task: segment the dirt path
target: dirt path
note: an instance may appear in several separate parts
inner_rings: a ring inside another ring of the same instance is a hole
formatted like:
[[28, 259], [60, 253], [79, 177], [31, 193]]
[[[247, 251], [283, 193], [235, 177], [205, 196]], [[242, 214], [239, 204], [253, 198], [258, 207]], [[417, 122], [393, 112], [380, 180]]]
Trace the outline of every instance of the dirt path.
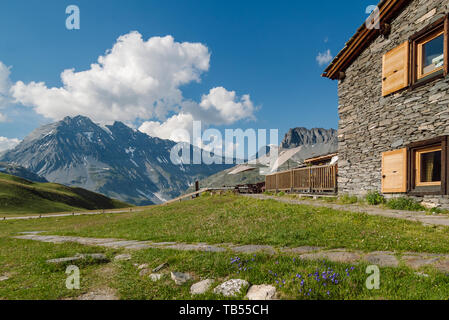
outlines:
[[97, 211], [77, 212], [65, 213], [49, 214], [31, 215], [29, 216], [3, 217], [0, 216], [0, 221], [17, 220], [39, 219], [44, 218], [48, 218], [63, 217], [72, 216], [91, 215], [110, 214], [114, 214], [134, 212], [142, 212], [147, 208], [127, 208], [129, 209], [115, 210], [103, 210]]
[[305, 260], [321, 260], [326, 259], [333, 262], [355, 264], [363, 262], [384, 267], [396, 267], [404, 265], [417, 270], [427, 266], [431, 266], [442, 272], [449, 272], [449, 254], [441, 254], [419, 253], [408, 252], [399, 254], [394, 252], [373, 252], [367, 253], [345, 249], [337, 249], [327, 250], [321, 247], [316, 247], [306, 246], [294, 248], [277, 248], [273, 246], [265, 245], [237, 245], [231, 244], [211, 245], [204, 243], [188, 244], [172, 242], [167, 242], [159, 243], [148, 241], [127, 240], [60, 236], [31, 234], [13, 237], [17, 239], [47, 242], [57, 244], [71, 242], [85, 245], [119, 249], [138, 250], [153, 248], [187, 251], [222, 252], [230, 251], [236, 253], [264, 253], [272, 255], [277, 254], [289, 254]]
[[427, 215], [422, 212], [407, 211], [384, 209], [373, 206], [350, 205], [346, 205], [331, 203], [303, 200], [299, 200], [276, 197], [274, 196], [262, 195], [256, 194], [258, 195], [242, 195], [244, 196], [262, 200], [269, 200], [269, 199], [285, 203], [301, 205], [307, 205], [317, 207], [324, 207], [339, 210], [361, 213], [365, 213], [369, 215], [373, 215], [406, 220], [420, 222], [426, 225], [430, 225], [449, 226], [449, 216], [441, 215]]

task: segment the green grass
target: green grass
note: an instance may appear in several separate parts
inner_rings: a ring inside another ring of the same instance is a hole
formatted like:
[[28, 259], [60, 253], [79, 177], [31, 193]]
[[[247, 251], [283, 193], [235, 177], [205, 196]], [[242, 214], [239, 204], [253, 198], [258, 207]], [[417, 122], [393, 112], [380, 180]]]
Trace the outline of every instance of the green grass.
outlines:
[[77, 264], [80, 269], [80, 282], [81, 290], [68, 290], [65, 285], [67, 276], [65, 273], [65, 266], [55, 266], [47, 264], [45, 260], [62, 257], [73, 256], [78, 253], [107, 253], [108, 257], [112, 257], [112, 251], [100, 248], [88, 247], [76, 244], [61, 244], [55, 245], [50, 243], [46, 243], [18, 240], [2, 237], [0, 239], [0, 275], [8, 274], [10, 279], [0, 282], [0, 299], [20, 300], [41, 299], [46, 299], [50, 300], [75, 297], [87, 292], [95, 287], [99, 286], [99, 281], [105, 281], [105, 279], [101, 279], [103, 265], [87, 263]]
[[[0, 274], [9, 273], [10, 279], [2, 282], [0, 289], [0, 299], [69, 299], [103, 288], [113, 288], [118, 298], [138, 300], [206, 299], [227, 299], [213, 293], [212, 289], [204, 295], [191, 296], [189, 292], [190, 287], [194, 282], [208, 278], [216, 280], [212, 288], [228, 279], [237, 278], [246, 280], [253, 284], [268, 284], [276, 286], [280, 299], [297, 299], [301, 300], [318, 299], [350, 300], [381, 299], [447, 299], [449, 292], [449, 277], [431, 270], [425, 271], [430, 277], [420, 277], [408, 268], [381, 268], [380, 277], [381, 281], [380, 290], [368, 290], [365, 285], [367, 277], [365, 264], [356, 265], [352, 271], [350, 265], [318, 261], [300, 261], [291, 256], [245, 255], [238, 255], [242, 262], [241, 266], [230, 262], [238, 256], [230, 253], [184, 252], [177, 251], [152, 249], [131, 252], [133, 260], [103, 264], [77, 264], [81, 273], [81, 290], [68, 290], [65, 286], [66, 277], [65, 266], [58, 267], [49, 265], [44, 261], [51, 258], [70, 256], [79, 253], [105, 253], [111, 258], [122, 251], [90, 247], [73, 244], [54, 244], [1, 238], [0, 243]], [[163, 270], [164, 276], [160, 282], [153, 282], [146, 276], [140, 276], [135, 264], [149, 263], [150, 269], [164, 262], [168, 262], [169, 267]], [[188, 272], [193, 276], [194, 280], [177, 287], [170, 278], [169, 271]], [[321, 278], [319, 282], [307, 275], [317, 272], [331, 271], [339, 274], [337, 284]], [[233, 299], [244, 299], [243, 294]], [[301, 279], [305, 279], [302, 287]]]
[[[318, 299], [322, 300], [329, 299], [345, 300], [354, 299], [446, 299], [449, 291], [449, 277], [429, 271], [430, 278], [419, 277], [412, 270], [405, 268], [381, 268], [381, 285], [379, 290], [368, 290], [365, 285], [367, 277], [365, 264], [357, 265], [352, 271], [350, 265], [317, 261], [313, 262], [297, 260], [290, 256], [244, 255], [234, 255], [227, 253], [180, 252], [175, 251], [150, 249], [136, 252], [132, 261], [122, 263], [115, 286], [123, 299], [224, 299], [211, 291], [203, 295], [194, 297], [190, 296], [189, 289], [193, 282], [208, 278], [215, 280], [213, 287], [231, 278], [237, 278], [246, 280], [252, 284], [269, 284], [276, 287], [281, 299], [297, 299], [301, 300]], [[162, 262], [168, 262], [170, 267], [162, 281], [155, 283], [147, 278], [139, 277], [134, 264], [136, 259], [138, 264], [151, 261], [150, 268]], [[195, 280], [177, 288], [170, 279], [168, 272], [174, 270], [184, 272], [188, 272], [194, 276]], [[339, 273], [339, 283], [333, 283], [320, 277], [320, 282], [307, 275], [330, 270], [334, 273]], [[231, 264], [232, 259], [240, 258], [243, 263], [240, 268], [237, 263]], [[301, 279], [305, 279], [303, 286], [301, 286]]]
[[397, 198], [393, 198], [388, 200], [386, 204], [387, 207], [391, 209], [401, 210], [414, 211], [426, 211], [426, 208], [424, 207], [418, 202], [412, 199], [405, 197], [401, 197]]
[[107, 209], [131, 207], [129, 205], [119, 201], [108, 198], [102, 195], [79, 188], [72, 188], [57, 184], [51, 183], [34, 183], [27, 180], [6, 174], [0, 173], [0, 215], [10, 215], [38, 213], [49, 213], [73, 211], [86, 210]]
[[23, 221], [8, 221], [0, 223], [0, 232], [9, 233], [22, 231], [45, 230], [52, 234], [92, 237], [119, 238], [137, 240], [193, 242], [249, 244], [264, 244], [293, 247], [308, 245], [332, 248], [345, 248], [361, 250], [367, 252], [385, 250], [403, 252], [408, 251], [438, 253], [449, 253], [449, 228], [424, 226], [417, 222], [336, 210], [328, 208], [286, 204], [273, 200], [259, 200], [232, 195], [201, 197], [191, 201], [177, 203], [167, 206], [159, 206], [151, 207], [140, 213], [112, 214], [93, 216], [66, 217], [55, 220]]
[[[59, 234], [161, 241], [255, 244], [269, 244], [281, 247], [286, 246], [317, 245], [332, 248], [340, 247], [368, 251], [388, 250], [445, 253], [449, 252], [449, 228], [443, 227], [434, 228], [426, 227], [414, 222], [306, 206], [291, 205], [271, 200], [265, 201], [231, 195], [221, 196], [208, 196], [166, 206], [152, 207], [141, 213], [109, 214], [94, 216], [74, 216], [23, 221], [0, 221], [0, 275], [8, 274], [11, 278], [0, 283], [0, 299], [58, 299], [73, 298], [100, 288], [112, 288], [120, 299], [224, 299], [210, 292], [201, 296], [191, 297], [189, 291], [191, 283], [207, 278], [214, 278], [216, 285], [230, 278], [242, 278], [253, 284], [275, 284], [282, 299], [445, 299], [449, 297], [449, 277], [430, 268], [421, 269], [430, 277], [420, 277], [412, 270], [404, 266], [397, 268], [381, 268], [381, 290], [369, 290], [364, 286], [367, 277], [365, 264], [359, 264], [346, 276], [349, 265], [319, 261], [294, 260], [294, 255], [238, 255], [243, 265], [230, 262], [237, 257], [235, 253], [188, 252], [152, 249], [131, 251], [133, 260], [103, 264], [84, 263], [79, 265], [81, 272], [81, 290], [69, 290], [65, 288], [65, 267], [50, 266], [44, 261], [54, 258], [72, 256], [78, 253], [105, 253], [110, 259], [124, 251], [70, 244], [56, 244], [12, 239], [18, 232], [44, 230], [51, 234]], [[169, 267], [163, 271], [166, 276], [159, 282], [153, 282], [147, 277], [140, 276], [135, 264], [148, 263], [151, 269], [164, 262], [168, 262]], [[330, 270], [340, 275], [338, 284], [318, 282], [307, 275]], [[179, 287], [170, 279], [169, 271], [190, 272], [195, 280]], [[302, 291], [299, 280], [294, 280], [297, 274], [306, 279]]]

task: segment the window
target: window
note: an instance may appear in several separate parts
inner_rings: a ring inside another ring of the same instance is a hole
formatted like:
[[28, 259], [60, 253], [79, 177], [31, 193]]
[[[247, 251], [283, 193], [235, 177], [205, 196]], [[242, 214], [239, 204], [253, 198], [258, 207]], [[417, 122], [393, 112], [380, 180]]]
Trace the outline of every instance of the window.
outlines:
[[382, 96], [387, 96], [391, 94], [407, 88], [413, 88], [432, 81], [437, 78], [446, 76], [449, 72], [449, 14], [433, 23], [411, 37], [405, 42], [385, 53], [383, 57], [382, 82]]
[[415, 161], [416, 178], [415, 185], [419, 187], [428, 186], [437, 186], [441, 185], [442, 161], [442, 150], [441, 146], [427, 148], [415, 151], [416, 163]]
[[448, 52], [447, 43], [447, 30], [446, 32], [448, 21], [446, 17], [437, 21], [412, 37], [410, 38], [411, 46], [410, 58], [411, 64], [411, 81], [412, 85], [418, 85], [442, 76], [447, 75], [447, 56]]
[[421, 79], [439, 70], [443, 70], [444, 64], [444, 31], [442, 30], [423, 40], [417, 44], [417, 78]]
[[447, 194], [448, 187], [447, 174], [448, 165], [447, 161], [448, 149], [448, 136], [443, 136], [424, 141], [421, 141], [413, 143], [408, 146], [408, 161], [407, 159], [408, 173], [407, 177], [408, 191], [410, 194], [421, 195], [436, 195]]

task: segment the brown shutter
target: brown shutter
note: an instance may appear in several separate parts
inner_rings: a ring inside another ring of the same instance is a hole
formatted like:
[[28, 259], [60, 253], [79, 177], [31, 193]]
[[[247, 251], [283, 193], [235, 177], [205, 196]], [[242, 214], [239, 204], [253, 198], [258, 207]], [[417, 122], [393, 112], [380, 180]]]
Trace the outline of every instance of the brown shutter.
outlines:
[[392, 93], [404, 88], [408, 86], [409, 82], [408, 74], [409, 66], [409, 42], [407, 41], [402, 44], [394, 49], [390, 51], [383, 56], [382, 88], [382, 95], [385, 96]]
[[382, 153], [382, 193], [407, 193], [407, 149], [401, 149], [393, 151]]

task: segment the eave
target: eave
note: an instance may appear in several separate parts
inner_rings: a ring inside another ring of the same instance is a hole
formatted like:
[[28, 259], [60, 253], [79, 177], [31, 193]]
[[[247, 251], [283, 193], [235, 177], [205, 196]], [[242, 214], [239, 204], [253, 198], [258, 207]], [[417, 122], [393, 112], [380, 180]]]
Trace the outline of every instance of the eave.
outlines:
[[344, 72], [351, 64], [381, 33], [383, 27], [391, 22], [411, 0], [383, 0], [378, 4], [381, 29], [367, 29], [365, 22], [358, 29], [351, 39], [347, 42], [345, 46], [337, 55], [321, 76], [334, 80], [344, 78]]

